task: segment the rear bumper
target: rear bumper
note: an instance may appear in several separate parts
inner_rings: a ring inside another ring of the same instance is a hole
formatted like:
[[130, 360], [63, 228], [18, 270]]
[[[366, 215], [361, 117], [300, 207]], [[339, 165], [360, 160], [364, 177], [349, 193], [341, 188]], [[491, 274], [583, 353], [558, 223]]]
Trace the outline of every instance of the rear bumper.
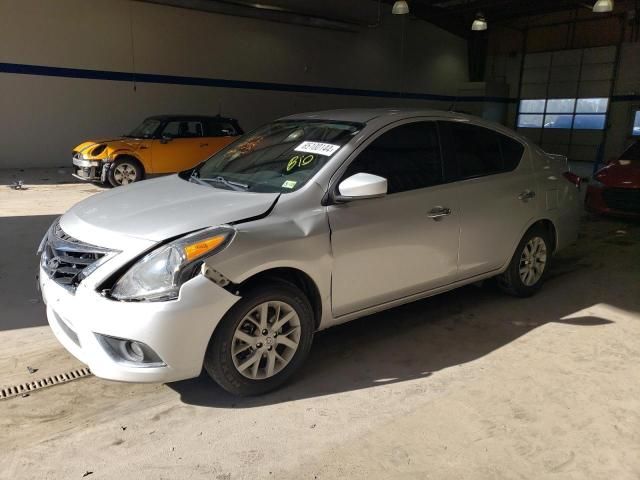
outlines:
[[588, 185], [585, 200], [585, 206], [590, 212], [601, 214], [629, 218], [640, 218], [640, 189], [624, 189], [603, 187]]
[[[228, 310], [239, 298], [221, 288], [202, 276], [198, 276], [183, 285], [178, 300], [166, 302], [121, 302], [102, 297], [96, 292], [80, 285], [74, 294], [57, 284], [41, 268], [39, 282], [46, 308], [48, 321], [55, 336], [70, 353], [89, 366], [96, 376], [112, 380], [130, 382], [170, 382], [194, 377], [200, 374], [208, 342], [216, 326]], [[115, 357], [98, 338], [97, 334], [143, 342], [153, 350], [164, 363], [160, 366], [133, 365]]]

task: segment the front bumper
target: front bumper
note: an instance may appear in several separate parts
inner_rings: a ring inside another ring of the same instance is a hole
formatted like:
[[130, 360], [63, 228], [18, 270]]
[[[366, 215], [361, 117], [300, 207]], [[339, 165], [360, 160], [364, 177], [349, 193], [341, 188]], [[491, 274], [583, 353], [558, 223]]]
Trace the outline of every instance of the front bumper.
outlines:
[[[200, 275], [184, 284], [177, 300], [165, 302], [120, 302], [103, 297], [95, 291], [80, 284], [74, 294], [51, 280], [41, 267], [38, 281], [46, 305], [48, 321], [56, 337], [69, 352], [88, 366], [96, 376], [106, 379], [129, 382], [170, 382], [194, 377], [200, 374], [209, 340], [215, 328], [224, 315], [239, 298]], [[113, 358], [98, 339], [97, 334], [143, 342], [157, 353], [164, 363], [164, 366], [134, 366]]]
[[100, 181], [104, 182], [106, 179], [106, 162], [99, 160], [89, 160], [73, 157], [72, 160], [74, 167], [74, 173], [72, 174], [74, 177], [84, 181]]
[[625, 189], [595, 186], [589, 185], [586, 192], [585, 203], [587, 210], [595, 213], [620, 217], [631, 218], [640, 218], [640, 189]]

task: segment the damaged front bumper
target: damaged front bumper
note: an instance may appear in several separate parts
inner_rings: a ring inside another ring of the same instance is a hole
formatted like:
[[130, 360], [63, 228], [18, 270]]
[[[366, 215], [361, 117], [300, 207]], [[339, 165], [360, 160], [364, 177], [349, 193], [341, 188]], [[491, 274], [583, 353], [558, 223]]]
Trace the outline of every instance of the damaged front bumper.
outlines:
[[91, 160], [73, 157], [72, 161], [74, 166], [74, 172], [72, 175], [76, 178], [84, 181], [105, 182], [108, 165], [108, 163], [102, 160]]
[[[218, 323], [240, 298], [199, 274], [182, 286], [178, 299], [164, 302], [126, 302], [109, 299], [81, 283], [74, 293], [54, 282], [41, 267], [39, 274], [39, 284], [51, 328], [58, 341], [73, 355], [88, 366], [96, 376], [107, 379], [128, 382], [169, 382], [192, 378], [200, 374], [209, 340]], [[114, 342], [137, 343], [155, 356], [155, 363], [133, 363], [113, 349]]]

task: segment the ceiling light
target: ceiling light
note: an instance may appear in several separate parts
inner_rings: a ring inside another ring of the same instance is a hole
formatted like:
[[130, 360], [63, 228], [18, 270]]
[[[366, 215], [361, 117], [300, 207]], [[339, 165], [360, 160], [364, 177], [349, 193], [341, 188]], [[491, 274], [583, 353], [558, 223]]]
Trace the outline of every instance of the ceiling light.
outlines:
[[488, 24], [487, 26], [487, 22], [482, 13], [478, 13], [475, 19], [472, 24], [471, 30], [476, 31], [483, 31], [487, 30]]
[[593, 7], [593, 12], [596, 13], [605, 13], [613, 11], [614, 5], [614, 1], [612, 0], [597, 0]]
[[397, 15], [401, 15], [408, 14], [409, 12], [409, 7], [407, 1], [403, 0], [396, 0], [392, 8], [392, 14]]

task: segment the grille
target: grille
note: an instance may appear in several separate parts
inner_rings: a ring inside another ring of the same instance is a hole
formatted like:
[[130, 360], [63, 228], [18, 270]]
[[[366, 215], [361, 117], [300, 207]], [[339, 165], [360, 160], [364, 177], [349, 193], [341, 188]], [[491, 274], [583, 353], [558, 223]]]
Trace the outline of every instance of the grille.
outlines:
[[602, 196], [608, 208], [619, 211], [628, 212], [640, 213], [640, 189], [605, 188], [602, 193]]
[[41, 264], [47, 275], [57, 283], [71, 291], [75, 291], [79, 283], [101, 263], [111, 251], [106, 249], [82, 242], [65, 233], [57, 221], [49, 233], [43, 249]]

